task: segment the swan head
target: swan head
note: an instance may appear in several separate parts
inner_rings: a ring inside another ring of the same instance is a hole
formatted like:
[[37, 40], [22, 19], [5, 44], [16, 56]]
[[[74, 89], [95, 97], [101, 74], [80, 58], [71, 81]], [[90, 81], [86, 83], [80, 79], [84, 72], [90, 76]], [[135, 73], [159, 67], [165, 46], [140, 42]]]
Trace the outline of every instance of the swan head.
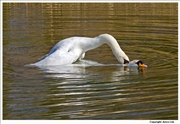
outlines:
[[124, 55], [122, 54], [120, 55], [119, 55], [116, 57], [118, 61], [122, 64], [127, 65], [131, 62], [130, 61], [127, 55], [125, 53]]
[[149, 67], [145, 64], [144, 64], [142, 60], [134, 60], [132, 61], [128, 62], [130, 63], [125, 63], [124, 66], [130, 66], [143, 67]]
[[140, 67], [147, 67], [147, 65], [145, 64], [140, 60], [135, 63]]

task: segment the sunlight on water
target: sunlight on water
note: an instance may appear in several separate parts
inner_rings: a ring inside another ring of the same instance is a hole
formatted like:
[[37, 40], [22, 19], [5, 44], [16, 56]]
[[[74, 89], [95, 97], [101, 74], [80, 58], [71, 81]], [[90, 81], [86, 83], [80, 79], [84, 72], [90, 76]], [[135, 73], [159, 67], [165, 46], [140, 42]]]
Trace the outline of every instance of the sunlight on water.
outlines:
[[[112, 119], [127, 120], [131, 119], [140, 120], [156, 120], [177, 120], [178, 118], [178, 13], [178, 3], [62, 3], [4, 3], [3, 6], [3, 119], [61, 119]], [[36, 62], [42, 56], [48, 53], [53, 46], [59, 41], [65, 38], [76, 36], [94, 37], [104, 33], [108, 33], [114, 36], [122, 48], [131, 60], [137, 59], [142, 60], [149, 68], [124, 67], [119, 64], [108, 45], [105, 44], [98, 48], [87, 52], [84, 60], [77, 62], [72, 65], [62, 66], [33, 67], [26, 65]]]

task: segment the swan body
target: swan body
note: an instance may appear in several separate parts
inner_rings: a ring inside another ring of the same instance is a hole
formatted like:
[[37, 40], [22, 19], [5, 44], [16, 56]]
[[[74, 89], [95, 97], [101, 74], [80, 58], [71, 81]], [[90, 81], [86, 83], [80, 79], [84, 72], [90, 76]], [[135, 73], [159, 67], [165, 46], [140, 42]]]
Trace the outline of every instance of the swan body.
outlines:
[[82, 37], [73, 37], [65, 39], [57, 43], [50, 51], [50, 52], [43, 57], [42, 57], [40, 61], [33, 64], [32, 65], [40, 66], [59, 65], [64, 65], [71, 64], [75, 62], [80, 59], [84, 58], [85, 56], [85, 52], [96, 48], [100, 46], [105, 43], [109, 45], [113, 53], [117, 59], [121, 64], [124, 64], [124, 62], [129, 62], [129, 58], [128, 57], [123, 51], [114, 37], [108, 34], [102, 34], [94, 38]]

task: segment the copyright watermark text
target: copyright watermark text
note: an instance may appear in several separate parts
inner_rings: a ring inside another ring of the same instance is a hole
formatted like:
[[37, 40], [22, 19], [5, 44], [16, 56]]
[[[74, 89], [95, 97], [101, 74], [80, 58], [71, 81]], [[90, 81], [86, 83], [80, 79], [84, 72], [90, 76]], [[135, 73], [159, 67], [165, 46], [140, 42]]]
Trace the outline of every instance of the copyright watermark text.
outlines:
[[152, 120], [148, 122], [153, 123], [158, 123], [156, 124], [165, 123], [173, 123], [175, 122], [170, 120], [160, 121]]

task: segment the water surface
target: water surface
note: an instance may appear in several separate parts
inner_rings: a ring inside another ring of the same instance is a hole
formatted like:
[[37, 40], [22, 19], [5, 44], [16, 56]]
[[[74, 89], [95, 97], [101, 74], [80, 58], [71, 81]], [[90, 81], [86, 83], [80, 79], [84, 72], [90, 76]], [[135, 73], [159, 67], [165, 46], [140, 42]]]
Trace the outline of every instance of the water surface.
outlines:
[[[118, 3], [56, 3], [4, 3], [3, 6], [3, 119], [59, 119], [117, 119], [121, 120], [123, 119], [146, 120], [159, 119], [178, 120], [178, 13], [178, 4], [176, 3]], [[94, 37], [104, 33], [109, 33], [115, 37], [124, 51], [129, 56], [130, 60], [139, 59], [143, 60], [149, 67], [144, 69], [132, 68], [125, 68], [120, 66], [108, 45], [104, 45], [96, 49], [86, 52], [85, 61], [67, 66], [54, 66], [43, 68], [24, 66], [27, 64], [34, 63], [42, 56], [48, 53], [51, 48], [59, 41], [65, 38], [73, 36], [81, 36]]]

